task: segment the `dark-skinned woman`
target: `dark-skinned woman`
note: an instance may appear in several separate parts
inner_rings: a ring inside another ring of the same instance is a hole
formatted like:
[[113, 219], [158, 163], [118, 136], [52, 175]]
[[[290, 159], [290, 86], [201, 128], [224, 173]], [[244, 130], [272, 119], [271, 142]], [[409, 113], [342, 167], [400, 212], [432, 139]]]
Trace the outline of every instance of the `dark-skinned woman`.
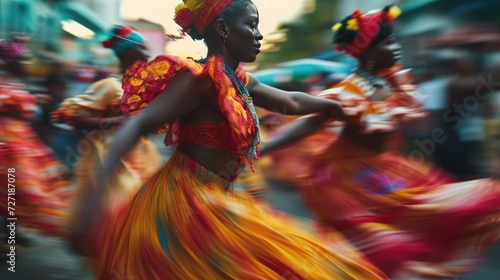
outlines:
[[[253, 159], [259, 156], [259, 127], [253, 104], [269, 110], [286, 107], [289, 114], [304, 114], [319, 112], [335, 119], [343, 118], [344, 113], [336, 101], [310, 96], [304, 93], [283, 91], [261, 84], [252, 76], [245, 73], [239, 66], [241, 62], [253, 62], [258, 55], [262, 36], [258, 29], [259, 15], [256, 7], [250, 0], [188, 0], [176, 8], [175, 20], [191, 38], [204, 40], [208, 48], [207, 57], [201, 60], [185, 59], [169, 55], [160, 56], [148, 63], [138, 62], [127, 69], [123, 81], [124, 95], [122, 99], [122, 111], [131, 116], [117, 133], [106, 158], [104, 168], [99, 172], [95, 191], [88, 196], [80, 219], [81, 224], [73, 229], [75, 249], [92, 254], [96, 279], [128, 278], [127, 279], [384, 279], [384, 275], [360, 254], [350, 248], [341, 235], [333, 234], [324, 239], [300, 229], [259, 207], [250, 196], [233, 192], [233, 183], [244, 163], [252, 166]], [[165, 167], [148, 181], [133, 199], [114, 212], [102, 212], [99, 206], [100, 194], [113, 180], [116, 165], [141, 136], [151, 131], [166, 132], [166, 145], [177, 143], [176, 150]]]

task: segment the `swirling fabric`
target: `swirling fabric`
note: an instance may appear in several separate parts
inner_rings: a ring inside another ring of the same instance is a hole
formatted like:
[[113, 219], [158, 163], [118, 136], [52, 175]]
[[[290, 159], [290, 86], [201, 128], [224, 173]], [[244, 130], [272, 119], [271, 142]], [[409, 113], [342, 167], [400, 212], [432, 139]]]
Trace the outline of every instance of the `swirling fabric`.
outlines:
[[323, 239], [316, 238], [309, 233], [292, 226], [291, 222], [263, 210], [248, 196], [236, 193], [228, 189], [229, 184], [177, 150], [165, 168], [145, 185], [134, 200], [117, 211], [102, 218], [95, 241], [94, 249], [98, 257], [94, 261], [97, 279], [112, 279], [119, 276], [134, 279], [308, 279], [385, 279], [387, 278], [349, 246], [340, 234], [331, 233]]
[[[497, 243], [500, 237], [500, 182], [488, 179], [457, 183], [445, 173], [412, 154], [405, 155], [386, 150], [374, 151], [359, 143], [370, 143], [370, 133], [360, 134], [361, 139], [347, 138], [343, 133], [334, 141], [325, 146], [303, 163], [299, 189], [305, 203], [319, 221], [332, 225], [343, 234], [362, 252], [389, 276], [407, 275], [401, 278], [447, 276], [458, 275], [470, 271], [478, 266], [486, 249]], [[414, 86], [396, 84], [395, 80], [409, 81], [405, 79], [389, 79], [396, 93], [385, 101], [373, 102], [370, 97], [374, 90], [364, 78], [358, 75], [353, 75], [322, 96], [342, 102], [350, 100], [363, 104], [363, 111], [355, 117], [346, 121], [355, 123], [361, 130], [380, 129], [385, 132], [397, 130], [399, 120], [406, 115], [410, 118], [422, 116], [419, 101], [419, 95]]]
[[[21, 225], [36, 229], [44, 234], [55, 235], [63, 234], [65, 220], [69, 206], [69, 200], [73, 195], [68, 170], [57, 157], [53, 150], [42, 142], [26, 118], [32, 117], [37, 107], [35, 96], [25, 91], [21, 84], [14, 84], [2, 79], [0, 83], [0, 168], [3, 172], [0, 176], [5, 185], [0, 192], [6, 198], [1, 200], [0, 204], [1, 216], [16, 217]], [[14, 171], [8, 173], [9, 169]], [[7, 182], [11, 183], [9, 188]]]
[[[93, 250], [94, 256], [93, 263], [97, 279], [112, 279], [116, 278], [139, 279], [326, 279], [387, 279], [384, 275], [346, 242], [339, 233], [331, 232], [321, 238], [300, 228], [292, 220], [260, 207], [247, 192], [234, 192], [233, 182], [227, 181], [211, 172], [181, 152], [177, 150], [163, 169], [148, 181], [134, 198], [102, 216], [96, 229]], [[221, 110], [227, 117], [226, 129], [234, 133], [230, 141], [251, 141], [253, 135], [247, 132], [249, 125], [254, 125], [247, 111], [241, 111], [237, 108], [243, 108], [241, 100], [236, 99], [229, 80], [225, 78], [221, 64], [214, 64], [217, 60], [209, 60], [205, 69], [193, 62], [176, 62], [175, 58], [160, 58], [155, 62], [169, 61], [167, 64], [136, 65], [136, 67], [151, 67], [134, 73], [144, 73], [143, 77], [132, 74], [126, 78], [130, 86], [125, 86], [124, 98], [122, 103], [126, 110], [141, 109], [142, 100], [152, 100], [153, 88], [164, 88], [168, 80], [162, 78], [171, 69], [182, 69], [202, 73], [206, 69], [210, 78], [214, 81]], [[190, 129], [190, 126], [179, 125], [177, 129]], [[127, 88], [131, 89], [132, 93], [127, 93]]]

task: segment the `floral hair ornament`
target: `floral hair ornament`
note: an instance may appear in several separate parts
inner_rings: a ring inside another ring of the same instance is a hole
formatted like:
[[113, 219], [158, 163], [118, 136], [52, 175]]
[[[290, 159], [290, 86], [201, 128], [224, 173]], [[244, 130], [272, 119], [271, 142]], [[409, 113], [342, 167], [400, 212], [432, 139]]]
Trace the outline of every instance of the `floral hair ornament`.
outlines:
[[178, 25], [184, 29], [188, 29], [189, 26], [193, 23], [194, 15], [190, 9], [183, 3], [180, 4], [175, 7], [175, 15], [174, 20]]
[[361, 25], [362, 19], [362, 14], [360, 10], [354, 10], [352, 14], [352, 18], [347, 21], [346, 29], [355, 31], [359, 30], [359, 26]]
[[399, 17], [402, 12], [400, 8], [394, 5], [390, 6], [387, 6], [384, 10], [384, 12], [382, 16], [384, 17], [384, 21], [388, 22], [386, 23], [391, 23]]
[[178, 5], [177, 5], [175, 9], [174, 22], [178, 24], [182, 29], [179, 30], [180, 34], [180, 35], [169, 34], [166, 36], [174, 40], [181, 39], [183, 39], [189, 31], [190, 27], [193, 23], [194, 15], [192, 11], [183, 3], [182, 3]]
[[386, 28], [382, 25], [391, 25], [394, 21], [401, 14], [401, 10], [396, 5], [390, 5], [381, 10], [371, 11], [363, 15], [360, 10], [354, 10], [351, 15], [346, 18], [332, 27], [332, 30], [337, 34], [344, 32], [355, 32], [355, 38], [350, 42], [335, 43], [335, 49], [338, 51], [344, 52], [356, 58], [360, 57], [363, 53], [367, 51], [380, 36], [388, 36]]
[[179, 4], [175, 9], [174, 21], [183, 29], [180, 30], [181, 36], [169, 34], [168, 37], [174, 39], [182, 39], [193, 27], [201, 36], [209, 25], [217, 16], [221, 12], [233, 1], [231, 0], [183, 0], [183, 3]]

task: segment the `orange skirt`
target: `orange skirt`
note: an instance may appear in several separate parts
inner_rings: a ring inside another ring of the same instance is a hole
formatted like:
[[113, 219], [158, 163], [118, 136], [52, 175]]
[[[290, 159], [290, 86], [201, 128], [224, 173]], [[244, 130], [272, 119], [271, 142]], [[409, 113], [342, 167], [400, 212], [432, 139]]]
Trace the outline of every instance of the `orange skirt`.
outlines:
[[232, 183], [223, 180], [177, 150], [164, 169], [158, 173], [144, 186], [133, 200], [118, 209], [103, 216], [96, 234], [94, 267], [97, 279], [110, 279], [124, 277], [131, 279], [305, 279], [386, 279], [385, 275], [367, 261], [338, 234], [332, 232], [323, 240], [293, 226], [284, 219], [265, 211], [256, 204], [250, 196], [236, 194], [232, 189]]

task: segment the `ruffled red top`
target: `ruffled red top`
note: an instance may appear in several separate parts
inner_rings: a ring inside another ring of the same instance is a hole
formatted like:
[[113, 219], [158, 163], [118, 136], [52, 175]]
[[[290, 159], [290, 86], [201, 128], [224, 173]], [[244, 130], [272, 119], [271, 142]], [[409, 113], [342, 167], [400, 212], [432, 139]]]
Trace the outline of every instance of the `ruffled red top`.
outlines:
[[[182, 142], [208, 146], [215, 146], [223, 148], [239, 156], [241, 165], [245, 162], [248, 149], [256, 132], [255, 124], [250, 113], [246, 107], [243, 100], [234, 86], [223, 70], [223, 58], [215, 56], [210, 58], [207, 62], [203, 64], [189, 58], [182, 58], [170, 55], [160, 56], [149, 62], [138, 61], [128, 68], [123, 78], [123, 88], [124, 92], [121, 103], [123, 113], [128, 116], [135, 115], [147, 106], [166, 86], [172, 79], [182, 72], [189, 71], [197, 77], [209, 77], [214, 82], [217, 92], [217, 101], [226, 121], [221, 123], [182, 123], [177, 119], [160, 127], [156, 130], [156, 134], [167, 133], [164, 143], [170, 145]], [[240, 79], [246, 84], [249, 76], [239, 67], [236, 72]], [[252, 165], [252, 160], [248, 158], [250, 165]]]
[[178, 142], [181, 142], [206, 146], [214, 146], [226, 149], [234, 154], [238, 155], [241, 159], [245, 159], [246, 151], [250, 148], [251, 141], [246, 141], [239, 143], [231, 141], [231, 130], [229, 124], [225, 121], [220, 123], [179, 123], [178, 138]]

